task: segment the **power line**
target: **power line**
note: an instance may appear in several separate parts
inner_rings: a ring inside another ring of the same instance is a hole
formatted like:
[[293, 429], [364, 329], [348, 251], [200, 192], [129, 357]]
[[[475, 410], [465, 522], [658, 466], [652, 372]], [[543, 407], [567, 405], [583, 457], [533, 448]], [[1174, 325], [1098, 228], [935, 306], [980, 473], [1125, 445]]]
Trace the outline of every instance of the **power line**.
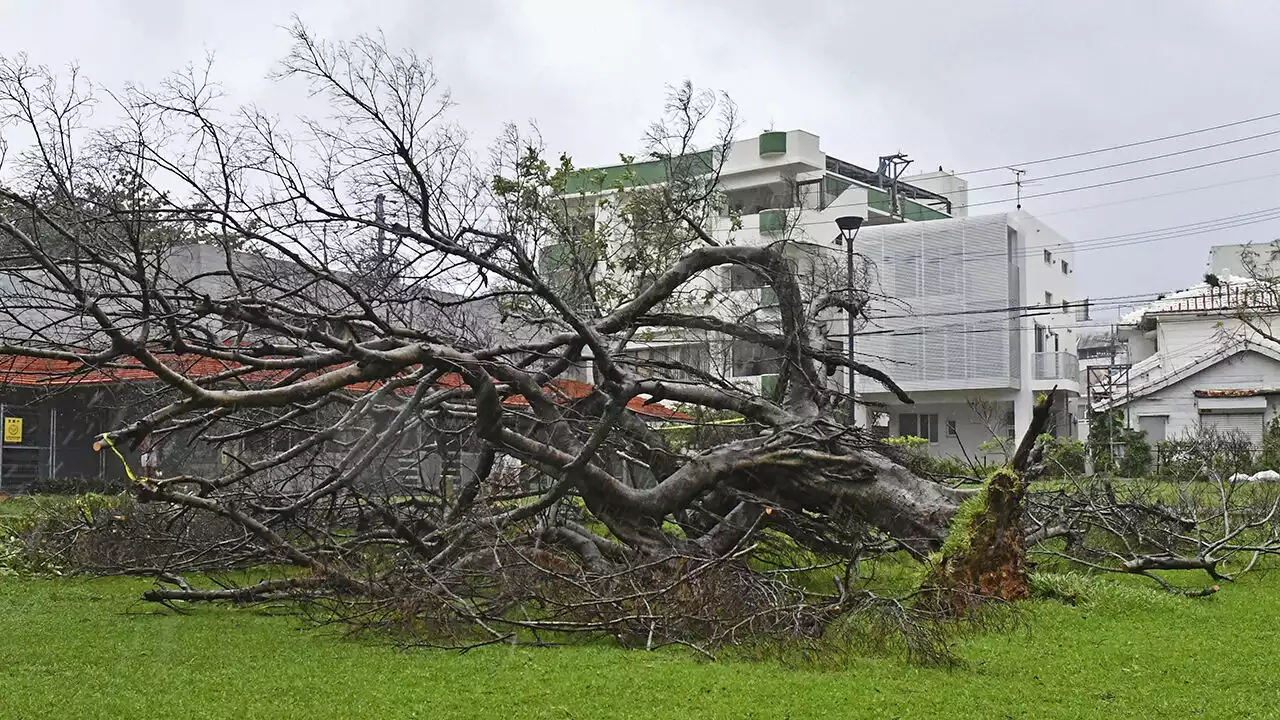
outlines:
[[[1188, 223], [1074, 241], [1064, 239], [1064, 243], [1070, 246], [1065, 249], [1073, 254], [1174, 239], [1280, 220], [1280, 206]], [[920, 262], [939, 259], [958, 258], [960, 263], [984, 261], [1007, 256], [1009, 251], [1004, 249], [979, 252], [955, 251], [929, 256], [912, 255], [910, 259]], [[1061, 252], [1061, 243], [1029, 246], [1016, 252], [1013, 257], [1025, 258], [1034, 256], [1046, 250]], [[910, 223], [910, 227], [922, 226], [927, 228], [927, 223]], [[805, 224], [824, 225], [829, 223], [811, 222]], [[891, 227], [905, 227], [909, 224], [895, 224]], [[813, 243], [822, 247], [827, 247], [818, 243]]]
[[[1274, 148], [1266, 150], [1219, 160], [1126, 178], [1101, 182], [1075, 187], [1024, 195], [1023, 200], [1057, 195], [1084, 190], [1093, 189], [1177, 174], [1194, 170], [1217, 166], [1233, 162], [1280, 153], [1280, 148]], [[1009, 202], [1008, 198], [999, 200], [987, 201], [954, 206], [953, 210], [960, 208], [967, 208]]]
[[[867, 318], [872, 321], [920, 317], [955, 317], [971, 315], [1000, 313], [1016, 311], [1045, 310], [1052, 312], [1058, 312], [1061, 306], [1052, 306], [1041, 304], [1024, 305], [992, 308], [924, 313], [911, 312], [897, 315], [879, 315]], [[1119, 305], [1141, 301], [1145, 299], [1153, 301], [1159, 299], [1158, 293], [1140, 293], [1136, 294], [1082, 299], [1070, 303], [1077, 306], [1087, 301], [1090, 307], [1105, 307], [1112, 304]]]
[[[1273, 130], [1268, 132], [1212, 144], [1194, 147], [1147, 157], [1069, 171], [1061, 172], [1050, 175], [1031, 178], [1037, 182], [1044, 181], [1133, 165], [1192, 153], [1276, 135], [1280, 135], [1280, 130]], [[994, 188], [1018, 186], [1022, 184], [1019, 179], [1011, 182], [997, 183], [965, 188], [969, 192]], [[1257, 156], [1256, 154], [1222, 160], [1223, 163]], [[1011, 167], [1015, 173], [1026, 173], [1025, 169]]]
[[1280, 117], [1280, 112], [1277, 112], [1204, 128], [1153, 138], [1084, 151], [1026, 161], [1009, 163], [991, 167], [955, 173], [959, 175], [973, 175], [1007, 169], [1011, 165], [1017, 167], [1023, 167], [1094, 155], [1112, 151], [1147, 145], [1174, 139], [1181, 138]]
[[1064, 209], [1041, 213], [1037, 212], [1036, 217], [1046, 217], [1075, 212], [1119, 205], [1151, 199], [1156, 199], [1194, 192], [1216, 189], [1222, 187], [1252, 182], [1280, 177], [1280, 173], [1268, 173], [1268, 174], [1219, 182], [1209, 185], [1205, 185], [1161, 193], [1151, 194], [1128, 198], [1110, 202]]

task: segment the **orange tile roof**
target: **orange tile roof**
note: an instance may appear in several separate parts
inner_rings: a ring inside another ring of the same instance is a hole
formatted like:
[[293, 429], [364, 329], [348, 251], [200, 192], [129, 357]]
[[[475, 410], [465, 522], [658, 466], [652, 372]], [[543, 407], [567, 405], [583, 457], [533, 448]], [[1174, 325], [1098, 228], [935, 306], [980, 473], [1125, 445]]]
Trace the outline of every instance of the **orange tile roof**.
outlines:
[[[0, 386], [41, 387], [63, 387], [73, 385], [110, 385], [122, 383], [156, 381], [156, 375], [135, 360], [123, 361], [124, 367], [95, 367], [79, 362], [12, 355], [0, 355]], [[197, 355], [159, 355], [159, 359], [167, 366], [191, 379], [207, 378], [237, 368], [237, 364]], [[594, 388], [590, 384], [568, 379], [556, 379], [549, 384], [556, 392], [547, 391], [548, 396], [560, 402], [563, 398], [578, 399], [588, 396]], [[689, 420], [690, 416], [657, 403], [649, 404], [637, 396], [628, 403], [629, 410], [656, 419]], [[267, 370], [249, 373], [240, 377], [252, 381], [264, 382], [286, 376], [286, 371]], [[441, 377], [436, 383], [442, 387], [459, 387], [463, 379], [455, 372]], [[360, 382], [347, 386], [351, 391], [368, 392], [382, 385], [378, 382]], [[521, 394], [505, 399], [505, 404], [527, 406], [528, 402]], [[396, 391], [405, 394], [412, 393], [412, 388], [405, 387]]]

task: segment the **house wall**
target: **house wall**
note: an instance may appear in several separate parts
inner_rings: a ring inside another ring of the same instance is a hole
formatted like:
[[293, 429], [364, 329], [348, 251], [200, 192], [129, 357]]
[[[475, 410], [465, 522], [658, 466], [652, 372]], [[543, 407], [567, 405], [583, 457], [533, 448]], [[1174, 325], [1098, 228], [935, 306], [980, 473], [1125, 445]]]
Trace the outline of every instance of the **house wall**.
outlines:
[[[897, 405], [889, 409], [889, 436], [901, 436], [901, 417], [904, 413], [919, 414], [937, 414], [939, 418], [939, 439], [928, 446], [929, 453], [938, 457], [962, 457], [996, 459], [996, 455], [986, 455], [978, 447], [995, 435], [1007, 438], [1007, 427], [1004, 423], [1005, 415], [1014, 408], [1017, 392], [1005, 390], [996, 392], [974, 393], [967, 396], [957, 393], [922, 393], [917, 396], [915, 404], [909, 406]], [[956, 436], [947, 433], [947, 421], [956, 423]], [[970, 400], [987, 405], [986, 411], [980, 414]]]
[[[1135, 399], [1125, 406], [1130, 426], [1138, 428], [1141, 416], [1167, 416], [1166, 437], [1173, 438], [1196, 431], [1199, 426], [1199, 412], [1197, 399], [1193, 394], [1195, 390], [1248, 389], [1280, 387], [1280, 363], [1260, 353], [1247, 351], [1228, 358], [1197, 373], [1147, 396]], [[1277, 398], [1270, 396], [1264, 420], [1268, 422], [1277, 415]]]
[[1250, 277], [1255, 273], [1260, 277], [1274, 277], [1280, 274], [1280, 244], [1265, 243], [1218, 245], [1211, 247], [1206, 272], [1224, 276]]
[[1193, 356], [1197, 351], [1202, 352], [1206, 346], [1213, 344], [1225, 337], [1245, 338], [1257, 335], [1239, 319], [1226, 315], [1196, 315], [1192, 316], [1166, 315], [1161, 317], [1156, 329], [1160, 350], [1163, 355], [1171, 360], [1174, 366], [1178, 366], [1178, 357]]

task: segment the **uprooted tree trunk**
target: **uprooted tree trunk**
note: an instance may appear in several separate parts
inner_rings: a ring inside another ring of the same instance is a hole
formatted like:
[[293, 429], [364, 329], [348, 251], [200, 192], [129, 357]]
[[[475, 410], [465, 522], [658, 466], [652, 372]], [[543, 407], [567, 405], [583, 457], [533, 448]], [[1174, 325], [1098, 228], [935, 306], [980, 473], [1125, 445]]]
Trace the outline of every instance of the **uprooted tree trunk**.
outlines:
[[949, 534], [934, 563], [924, 584], [928, 600], [936, 608], [950, 614], [962, 614], [975, 603], [988, 599], [1011, 601], [1026, 599], [1030, 595], [1026, 555], [1026, 534], [1023, 519], [1025, 497], [1038, 460], [1036, 440], [1047, 423], [1054, 393], [1050, 391], [1035, 408], [1030, 426], [1021, 441], [1009, 466], [996, 470], [975, 495], [964, 501], [952, 521]]

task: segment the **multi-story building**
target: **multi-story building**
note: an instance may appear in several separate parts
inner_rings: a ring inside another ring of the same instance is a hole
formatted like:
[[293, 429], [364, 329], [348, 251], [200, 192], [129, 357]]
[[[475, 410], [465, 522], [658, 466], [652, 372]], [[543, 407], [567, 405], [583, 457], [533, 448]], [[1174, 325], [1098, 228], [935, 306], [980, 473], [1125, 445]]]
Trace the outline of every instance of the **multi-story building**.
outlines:
[[1074, 290], [1075, 257], [1070, 242], [1024, 211], [907, 225], [903, 224], [865, 227], [857, 237], [856, 248], [874, 262], [880, 293], [894, 300], [873, 309], [870, 323], [855, 335], [855, 349], [871, 358], [885, 358], [894, 377], [916, 402], [906, 407], [865, 378], [860, 378], [856, 389], [864, 403], [883, 403], [878, 422], [886, 423], [890, 434], [927, 437], [934, 451], [946, 455], [977, 454], [979, 445], [991, 437], [1017, 438], [1028, 425], [1036, 395], [1057, 388], [1051, 431], [1057, 434], [1074, 434], [1074, 397], [1079, 396], [1075, 324], [1088, 315], [1088, 306]]
[[[872, 294], [868, 323], [854, 330], [854, 354], [889, 373], [916, 401], [907, 407], [876, 382], [858, 377], [855, 390], [866, 406], [859, 420], [888, 433], [926, 437], [937, 454], [973, 453], [993, 433], [1004, 437], [1026, 428], [1036, 393], [1056, 387], [1065, 396], [1078, 395], [1074, 327], [1077, 315], [1088, 310], [1074, 289], [1074, 256], [1070, 242], [1024, 212], [967, 217], [967, 182], [943, 171], [894, 179], [895, 157], [883, 158], [875, 172], [826, 154], [817, 136], [803, 131], [769, 132], [731, 145], [720, 169], [718, 188], [726, 200], [725, 217], [708, 230], [720, 241], [753, 245], [785, 240], [804, 280], [815, 288], [845, 285], [846, 247], [837, 229], [836, 218], [855, 216], [864, 219], [854, 244]], [[782, 364], [773, 351], [740, 341], [719, 349], [690, 334], [651, 338], [648, 351], [692, 362], [769, 392]], [[777, 321], [772, 290], [746, 268], [709, 273], [699, 281], [746, 307], [756, 307], [755, 322]], [[638, 163], [596, 170], [596, 188], [609, 188], [608, 178], [626, 174], [632, 183], [663, 182], [666, 166], [660, 163]], [[822, 318], [828, 346], [843, 349], [849, 337], [845, 315], [834, 310]], [[1063, 402], [1056, 430], [1071, 433], [1070, 408]], [[848, 388], [848, 377], [840, 370], [829, 379], [834, 389]], [[569, 189], [591, 205], [594, 197], [581, 185]]]

